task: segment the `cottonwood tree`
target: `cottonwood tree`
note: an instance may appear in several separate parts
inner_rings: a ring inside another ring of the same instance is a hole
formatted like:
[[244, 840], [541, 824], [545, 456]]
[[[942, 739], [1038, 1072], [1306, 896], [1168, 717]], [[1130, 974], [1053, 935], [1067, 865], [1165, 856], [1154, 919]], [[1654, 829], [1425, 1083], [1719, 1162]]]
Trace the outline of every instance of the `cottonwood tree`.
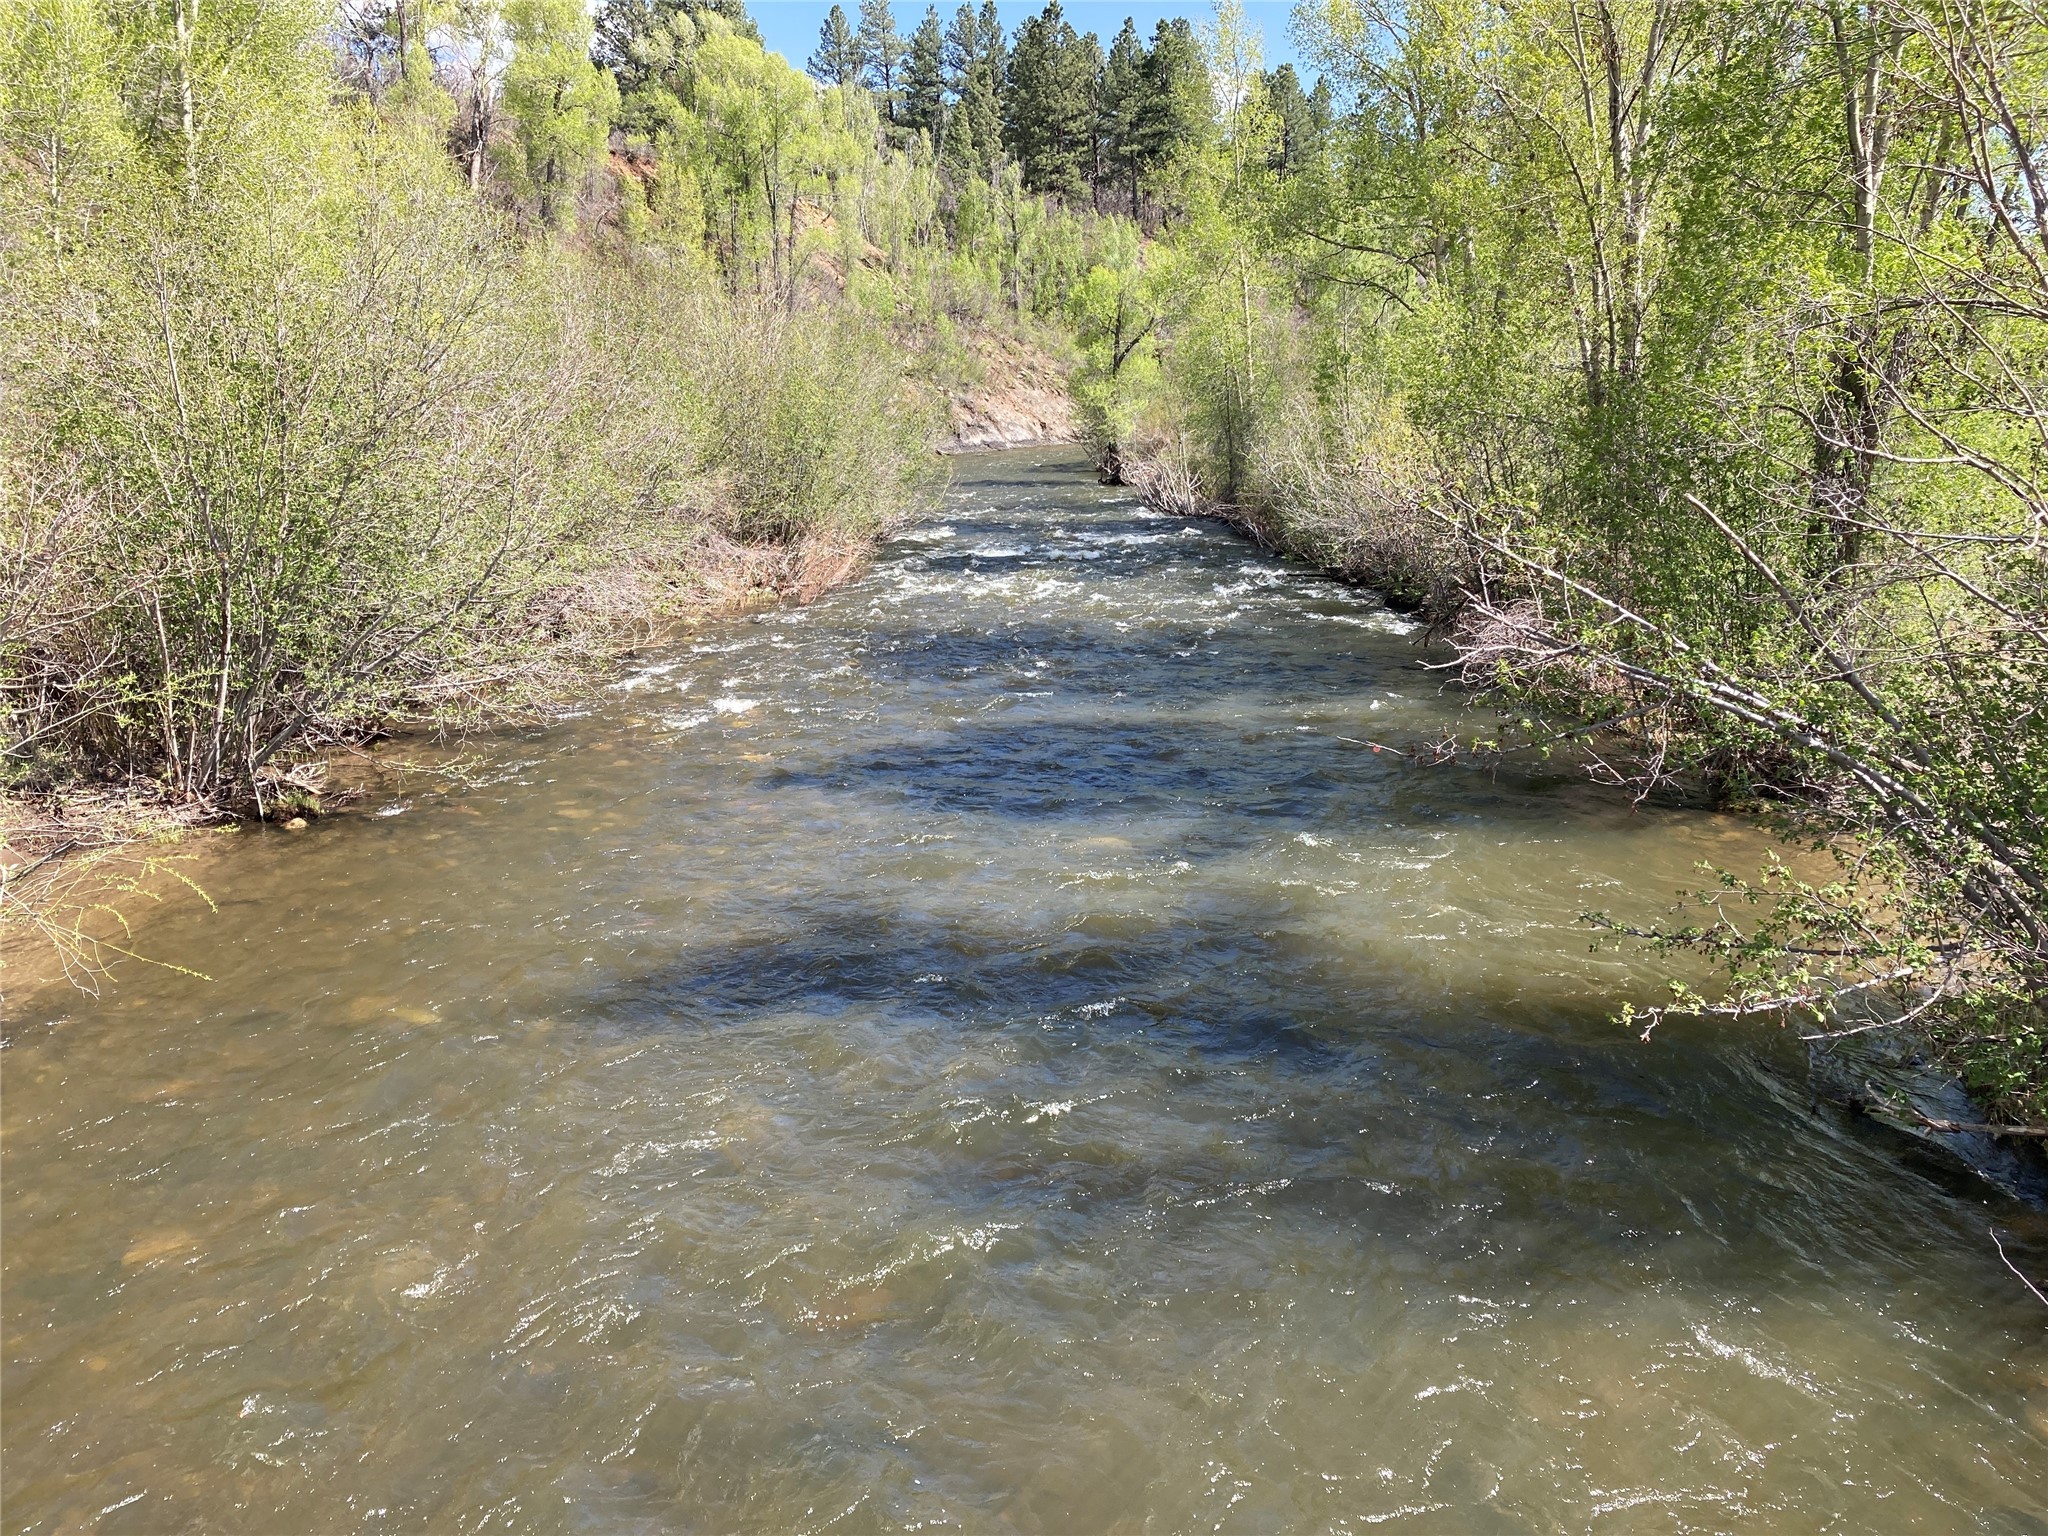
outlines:
[[1700, 921], [1657, 938], [1707, 951], [1728, 966], [1724, 999], [1680, 992], [1686, 1010], [1857, 1010], [1881, 995], [2017, 1113], [2048, 1116], [2044, 865], [2048, 865], [2048, 618], [2036, 555], [2043, 532], [2044, 114], [2048, 21], [2037, 2], [1992, 6], [1873, 0], [1778, 8], [1633, 0], [1544, 0], [1502, 9], [1434, 0], [1331, 0], [1303, 14], [1305, 52], [1356, 99], [1355, 112], [1298, 165], [1292, 93], [1222, 57], [1221, 139], [1174, 180], [1182, 215], [1154, 260], [1162, 405], [1221, 493], [1246, 497], [1365, 576], [1408, 584], [1453, 617], [1468, 676], [1529, 721], [1525, 743], [1595, 738], [1593, 770], [1644, 790], [1686, 773], [1725, 797], [1777, 806], [1783, 825], [1843, 858], [1838, 878], [1791, 866], [1706, 891]]
[[576, 187], [587, 170], [601, 157], [620, 102], [613, 76], [591, 63], [592, 22], [581, 0], [506, 0], [502, 13], [511, 56], [503, 76], [503, 107], [517, 133], [509, 158], [515, 184], [532, 191], [542, 223], [556, 226], [571, 218]]

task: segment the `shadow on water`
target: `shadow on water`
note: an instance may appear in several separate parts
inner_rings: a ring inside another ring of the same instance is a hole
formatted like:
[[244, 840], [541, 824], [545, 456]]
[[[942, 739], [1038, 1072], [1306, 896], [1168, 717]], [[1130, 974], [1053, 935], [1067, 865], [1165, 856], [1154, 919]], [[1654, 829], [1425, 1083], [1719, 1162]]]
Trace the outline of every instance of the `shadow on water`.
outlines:
[[[1675, 1029], [1649, 1050], [1579, 992], [1533, 1008], [1526, 987], [1470, 988], [1458, 1000], [1360, 998], [1341, 966], [1318, 965], [1258, 923], [1083, 919], [1052, 934], [842, 904], [788, 931], [703, 949], [557, 1005], [556, 1015], [604, 1037], [686, 1039], [703, 1031], [817, 1031], [843, 1022], [880, 1054], [896, 1035], [950, 1056], [954, 1037], [1030, 1041], [1028, 1079], [1041, 1094], [1141, 1073], [1180, 1115], [1237, 1125], [1247, 1112], [1278, 1115], [1273, 1154], [1295, 1169], [1285, 1204], [1307, 1201], [1340, 1218], [1357, 1199], [1377, 1210], [1387, 1182], [1454, 1190], [1536, 1237], [1587, 1254], [1688, 1228], [1702, 1248], [1690, 1277], [1706, 1288], [1737, 1281], [1729, 1266], [1760, 1262], [1745, 1240], [1778, 1239], [1782, 1275], [1856, 1263], [1853, 1235], [1820, 1256], [1809, 1251], [1812, 1231], [1868, 1235], [1891, 1263], [1900, 1213], [1898, 1183], [1885, 1175], [1892, 1152], [1806, 1099], [1792, 1041], [1761, 1058], [1730, 1053], [1710, 1031]], [[1957, 1194], [2025, 1218], [1983, 1187], [1933, 1168], [1916, 1216], [1965, 1237], [1975, 1218], [1950, 1206]], [[1187, 1179], [1111, 1134], [1115, 1184], [1138, 1195], [1160, 1178]], [[1027, 1187], [1062, 1188], [1060, 1168], [1004, 1153], [996, 1160]], [[933, 1182], [932, 1198], [981, 1198], [950, 1169]], [[1305, 1180], [1303, 1165], [1336, 1164]]]
[[1381, 824], [1389, 828], [1460, 823], [1530, 830], [1584, 813], [1606, 820], [1628, 817], [1631, 808], [1562, 773], [1477, 769], [1418, 770], [1365, 744], [1314, 730], [1244, 728], [1157, 715], [1131, 720], [1004, 718], [945, 726], [884, 746], [816, 756], [816, 766], [776, 769], [761, 781], [768, 790], [882, 791], [918, 810], [1021, 818], [1130, 817], [1177, 808], [1224, 812], [1200, 834], [1212, 840], [1255, 840], [1271, 835], [1256, 823], [1262, 818]]

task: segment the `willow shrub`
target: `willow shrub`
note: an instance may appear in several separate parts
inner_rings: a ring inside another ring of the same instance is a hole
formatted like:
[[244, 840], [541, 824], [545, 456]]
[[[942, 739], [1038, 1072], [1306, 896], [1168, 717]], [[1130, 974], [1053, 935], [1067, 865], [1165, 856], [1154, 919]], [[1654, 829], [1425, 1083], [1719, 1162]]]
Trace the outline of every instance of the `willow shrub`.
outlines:
[[[0, 322], [0, 712], [7, 788], [47, 789], [88, 774], [155, 778], [176, 797], [219, 804], [257, 802], [294, 751], [419, 708], [460, 709], [551, 666], [550, 591], [618, 560], [686, 562], [709, 528], [743, 540], [868, 536], [926, 470], [926, 427], [878, 333], [828, 315], [773, 315], [706, 294], [696, 280], [528, 243], [461, 185], [430, 116], [385, 115], [289, 80], [324, 81], [319, 32], [284, 8], [208, 9], [203, 24], [223, 29], [176, 56], [97, 26], [92, 8], [48, 5], [0, 41], [8, 50], [0, 251], [9, 303]], [[148, 71], [192, 74], [204, 132], [188, 134], [124, 107]], [[259, 78], [234, 76], [250, 28], [269, 39]], [[48, 21], [78, 33], [53, 48]]]

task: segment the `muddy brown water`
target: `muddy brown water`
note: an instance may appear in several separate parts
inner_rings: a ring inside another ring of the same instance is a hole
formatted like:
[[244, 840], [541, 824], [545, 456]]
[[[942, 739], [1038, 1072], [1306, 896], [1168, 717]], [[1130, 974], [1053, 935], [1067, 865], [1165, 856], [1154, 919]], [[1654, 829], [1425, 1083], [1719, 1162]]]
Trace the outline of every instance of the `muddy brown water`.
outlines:
[[10, 1000], [4, 1067], [4, 1530], [135, 1531], [2048, 1531], [2048, 1321], [1989, 1243], [1994, 1221], [2036, 1267], [2048, 1244], [2025, 1212], [1807, 1101], [1799, 1045], [1778, 1032], [1670, 1026], [1647, 1047], [1610, 1021], [1616, 997], [1654, 978], [1639, 958], [1589, 951], [1580, 911], [1656, 917], [1704, 859], [1740, 865], [1760, 848], [1739, 823], [1624, 803], [1568, 778], [1414, 769], [1358, 743], [1411, 739], [1451, 714], [1407, 624], [1370, 597], [1094, 484], [1072, 453], [1027, 451], [965, 461], [942, 509], [890, 546], [870, 576], [810, 607], [733, 620], [642, 663], [588, 715], [490, 745], [471, 786], [422, 788], [299, 834], [251, 833], [198, 870], [221, 909], [176, 900], [141, 925], [142, 947], [211, 979], [127, 967], [99, 1000], [56, 986]]

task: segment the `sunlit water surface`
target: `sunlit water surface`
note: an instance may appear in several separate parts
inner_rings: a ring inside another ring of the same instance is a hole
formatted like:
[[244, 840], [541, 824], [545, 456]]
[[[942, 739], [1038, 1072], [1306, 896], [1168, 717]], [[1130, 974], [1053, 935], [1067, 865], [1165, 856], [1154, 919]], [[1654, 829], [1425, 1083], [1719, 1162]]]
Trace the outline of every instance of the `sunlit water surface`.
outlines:
[[646, 661], [587, 716], [488, 747], [474, 786], [418, 788], [371, 813], [243, 837], [196, 868], [221, 910], [185, 898], [143, 926], [143, 947], [212, 979], [129, 966], [101, 1001], [55, 987], [11, 1001], [4, 1066], [5, 1527], [10, 1532], [109, 1531], [2048, 1531], [2048, 1321], [1992, 1249], [1994, 1221], [2036, 1262], [2048, 1245], [2028, 1214], [1809, 1104], [1795, 1039], [1672, 1025], [1647, 1047], [1610, 1021], [1615, 995], [1651, 975], [1630, 957], [1589, 952], [1582, 910], [1655, 917], [1703, 859], [1753, 863], [1758, 846], [1737, 822], [1629, 805], [1574, 781], [1412, 768], [1361, 743], [1411, 741], [1451, 715], [1409, 625], [1371, 598], [1095, 485], [1070, 452], [967, 460], [941, 512], [891, 545], [870, 577], [812, 606], [725, 623]]

